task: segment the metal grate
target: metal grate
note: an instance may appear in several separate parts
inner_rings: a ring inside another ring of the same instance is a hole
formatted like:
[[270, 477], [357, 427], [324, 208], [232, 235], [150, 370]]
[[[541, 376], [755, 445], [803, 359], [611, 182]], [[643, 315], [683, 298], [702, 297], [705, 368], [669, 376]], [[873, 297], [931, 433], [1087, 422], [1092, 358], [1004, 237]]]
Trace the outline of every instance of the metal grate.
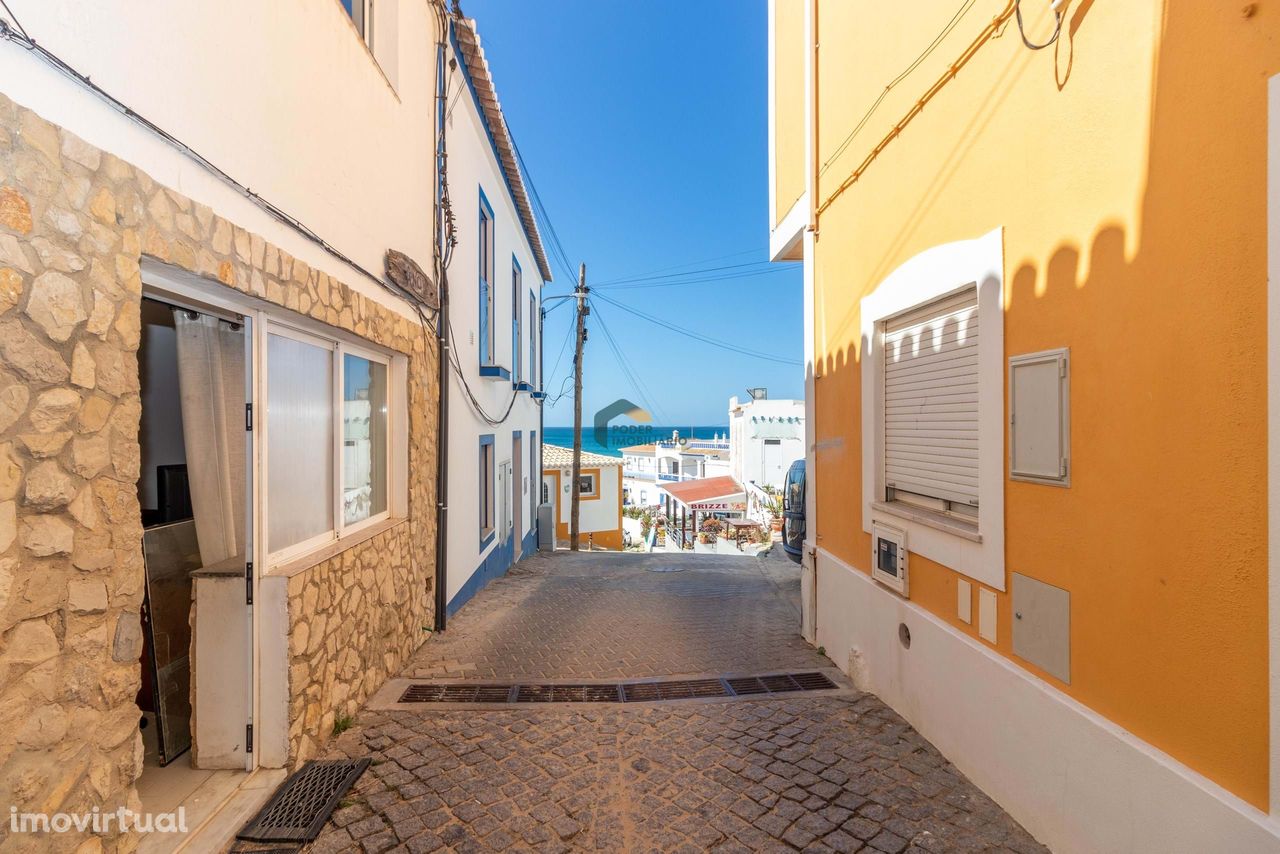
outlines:
[[605, 702], [619, 702], [619, 685], [600, 685], [519, 685], [515, 701], [521, 703], [544, 702], [578, 702], [582, 703]]
[[432, 684], [415, 684], [408, 687], [398, 702], [447, 703], [501, 703], [510, 702], [510, 696], [513, 685], [479, 685], [457, 684], [440, 685]]
[[420, 683], [410, 685], [399, 698], [399, 703], [582, 703], [647, 702], [775, 694], [792, 692], [837, 689], [837, 685], [822, 672], [803, 673], [720, 679], [666, 680], [620, 683], [588, 684], [442, 684]]
[[622, 688], [624, 702], [658, 701], [732, 696], [725, 684], [720, 679], [705, 679], [703, 680], [663, 681], [624, 684]]
[[734, 678], [726, 680], [731, 690], [738, 696], [795, 692], [799, 691], [828, 690], [839, 687], [825, 675], [819, 672], [773, 675], [759, 677]]
[[343, 795], [371, 763], [369, 757], [356, 760], [310, 761], [286, 780], [262, 809], [237, 835], [237, 839], [258, 842], [307, 842], [316, 838]]

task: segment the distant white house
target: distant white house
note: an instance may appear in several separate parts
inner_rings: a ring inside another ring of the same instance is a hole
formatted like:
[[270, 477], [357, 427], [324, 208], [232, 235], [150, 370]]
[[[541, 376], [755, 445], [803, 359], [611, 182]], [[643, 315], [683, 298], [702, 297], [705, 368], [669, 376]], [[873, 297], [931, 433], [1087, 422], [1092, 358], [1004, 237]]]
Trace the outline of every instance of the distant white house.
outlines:
[[683, 439], [674, 434], [671, 439], [622, 448], [624, 481], [623, 486], [624, 502], [627, 506], [654, 507], [663, 500], [664, 495], [659, 488], [660, 484], [731, 475], [730, 450], [728, 437], [716, 436], [710, 439]]
[[[624, 544], [622, 518], [622, 459], [584, 451], [581, 455], [580, 473], [581, 479], [579, 522], [579, 546], [622, 551]], [[544, 444], [542, 448], [542, 503], [552, 504], [556, 543], [567, 544], [571, 538], [571, 521], [573, 453], [571, 449]]]
[[779, 399], [753, 399], [741, 401], [734, 397], [729, 400], [730, 450], [732, 475], [740, 483], [781, 490], [787, 470], [793, 462], [805, 456], [805, 421], [803, 400]]

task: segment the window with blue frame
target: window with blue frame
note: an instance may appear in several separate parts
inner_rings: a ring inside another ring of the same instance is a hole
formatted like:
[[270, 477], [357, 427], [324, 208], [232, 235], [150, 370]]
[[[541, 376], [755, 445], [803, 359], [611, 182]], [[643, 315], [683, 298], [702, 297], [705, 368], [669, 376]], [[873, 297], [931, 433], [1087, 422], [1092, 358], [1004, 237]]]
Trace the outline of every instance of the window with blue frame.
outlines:
[[520, 265], [513, 255], [512, 262], [511, 316], [512, 320], [512, 381], [519, 384], [524, 378], [522, 372], [522, 361], [523, 345], [521, 315], [522, 277]]
[[483, 366], [495, 364], [492, 328], [494, 312], [493, 285], [494, 259], [494, 214], [481, 190], [478, 230], [479, 250], [479, 337], [480, 361]]
[[494, 435], [485, 435], [480, 437], [479, 458], [479, 525], [480, 547], [483, 548], [493, 539], [495, 527], [495, 486]]

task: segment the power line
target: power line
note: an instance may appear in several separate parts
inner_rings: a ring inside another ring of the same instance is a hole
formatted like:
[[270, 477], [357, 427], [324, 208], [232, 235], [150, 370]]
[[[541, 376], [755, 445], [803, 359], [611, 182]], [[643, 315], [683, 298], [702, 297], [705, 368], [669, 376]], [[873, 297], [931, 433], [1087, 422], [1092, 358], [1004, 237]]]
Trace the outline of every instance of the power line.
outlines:
[[557, 232], [538, 191], [531, 173], [515, 140], [514, 132], [510, 135], [519, 166], [525, 177], [535, 204], [547, 228], [553, 256], [571, 281], [575, 279], [572, 269]]
[[[546, 383], [550, 385], [553, 381], [559, 366], [567, 349], [568, 343], [572, 338], [576, 323], [576, 313], [574, 319], [569, 325], [568, 330], [563, 343], [553, 367], [551, 371], [547, 376], [553, 378]], [[543, 342], [545, 345], [545, 337]]]
[[977, 0], [965, 0], [944, 28], [915, 60], [886, 86], [850, 133], [839, 145], [819, 171], [819, 175], [824, 174], [843, 153], [866, 124], [890, 92], [909, 75], [938, 47], [941, 42], [955, 27]]
[[[755, 248], [726, 254], [673, 265], [643, 272], [635, 275], [641, 277], [689, 266], [721, 260], [757, 252], [767, 252], [767, 250]], [[619, 280], [607, 280], [598, 284], [600, 285], [613, 283]]]
[[662, 423], [668, 423], [667, 414], [656, 404], [656, 399], [630, 362], [605, 321], [603, 315], [599, 310], [599, 306], [593, 305], [600, 327], [606, 338], [606, 342], [613, 351], [624, 374], [628, 377], [639, 396], [652, 413], [662, 419]]
[[626, 284], [641, 282], [676, 280], [689, 277], [732, 270], [740, 270], [746, 268], [765, 269], [763, 268], [786, 269], [766, 260], [702, 268], [652, 276], [640, 276], [617, 279], [593, 286], [599, 288], [613, 288]]
[[696, 331], [681, 327], [664, 320], [642, 312], [602, 294], [596, 294], [600, 299], [622, 310], [669, 330], [674, 331], [719, 348], [760, 359], [795, 366], [801, 364], [800, 360], [785, 358], [770, 354], [752, 350], [727, 342], [712, 338]]
[[605, 289], [611, 291], [672, 287], [727, 281], [736, 281], [781, 273], [792, 273], [794, 268], [770, 264], [768, 268], [737, 273], [728, 273], [673, 281], [643, 282], [632, 284], [616, 285]]

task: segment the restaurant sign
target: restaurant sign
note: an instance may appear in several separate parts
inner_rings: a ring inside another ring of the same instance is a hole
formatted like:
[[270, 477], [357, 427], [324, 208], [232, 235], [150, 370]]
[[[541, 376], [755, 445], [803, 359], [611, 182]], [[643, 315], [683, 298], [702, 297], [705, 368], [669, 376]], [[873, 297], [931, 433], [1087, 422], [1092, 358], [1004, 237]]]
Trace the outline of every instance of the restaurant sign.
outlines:
[[745, 501], [731, 500], [714, 500], [710, 501], [695, 502], [688, 505], [691, 510], [700, 511], [725, 512], [745, 512], [746, 508]]

